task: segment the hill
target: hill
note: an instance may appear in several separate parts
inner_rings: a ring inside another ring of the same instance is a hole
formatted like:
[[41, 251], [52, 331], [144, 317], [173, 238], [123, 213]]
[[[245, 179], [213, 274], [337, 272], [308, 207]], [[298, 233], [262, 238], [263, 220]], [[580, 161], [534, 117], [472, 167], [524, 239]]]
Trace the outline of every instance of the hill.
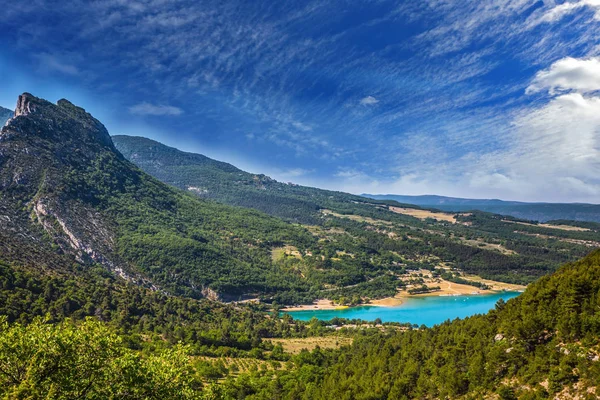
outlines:
[[377, 195], [369, 194], [363, 194], [364, 197], [380, 200], [391, 200], [426, 207], [430, 207], [446, 211], [456, 212], [476, 210], [499, 214], [512, 216], [517, 218], [535, 221], [546, 222], [557, 220], [586, 221], [600, 223], [600, 205], [575, 203], [532, 203], [500, 200], [496, 199], [466, 199], [431, 195], [417, 196], [410, 196], [386, 194]]
[[[288, 318], [278, 319], [247, 315], [240, 322], [240, 309], [200, 309], [191, 304], [176, 311], [191, 312], [193, 325], [179, 325], [176, 331], [164, 330], [173, 339], [182, 338], [195, 347], [161, 343], [161, 337], [147, 330], [156, 320], [152, 317], [139, 325], [139, 334], [132, 334], [125, 319], [117, 319], [110, 324], [100, 322], [97, 317], [75, 324], [68, 320], [51, 324], [38, 319], [29, 324], [0, 322], [0, 394], [6, 397], [43, 398], [50, 389], [58, 398], [130, 397], [133, 392], [144, 398], [216, 399], [320, 399], [353, 398], [400, 399], [563, 399], [567, 398], [592, 399], [600, 396], [600, 312], [598, 306], [600, 290], [600, 251], [596, 251], [580, 261], [563, 266], [557, 272], [534, 283], [520, 296], [505, 303], [500, 301], [488, 314], [447, 322], [432, 328], [367, 325], [358, 329], [343, 328], [343, 321], [301, 323]], [[220, 331], [215, 338], [216, 323], [198, 324], [197, 318], [206, 318], [202, 311], [211, 311], [211, 320], [227, 326], [227, 318], [239, 328], [262, 321], [261, 336], [286, 331], [288, 336], [301, 327], [308, 336], [334, 334], [325, 325], [332, 324], [343, 329], [332, 338], [349, 344], [290, 354], [280, 346], [268, 347], [259, 341], [242, 341], [245, 335], [238, 335], [238, 346], [246, 346], [247, 351], [199, 346], [210, 340], [230, 340], [231, 331]], [[12, 289], [13, 296], [30, 302], [34, 300]], [[255, 363], [253, 368], [241, 370], [236, 365], [243, 365], [249, 360]], [[179, 315], [166, 308], [164, 316], [172, 318]], [[141, 304], [139, 298], [128, 305], [131, 310]], [[119, 329], [131, 332], [125, 336]]]
[[[600, 225], [579, 228], [564, 220], [562, 225], [544, 225], [481, 212], [467, 213], [445, 213], [390, 201], [367, 200], [359, 196], [278, 182], [266, 176], [247, 173], [229, 164], [216, 161], [201, 155], [184, 152], [149, 139], [140, 137], [113, 136], [114, 144], [125, 157], [159, 180], [204, 198], [210, 198], [224, 203], [254, 208], [291, 221], [303, 223], [319, 240], [317, 244], [291, 258], [293, 250], [285, 251], [287, 265], [297, 268], [305, 277], [322, 280], [332, 288], [359, 285], [352, 294], [362, 293], [394, 295], [396, 286], [401, 287], [412, 271], [428, 270], [459, 282], [464, 278], [463, 273], [476, 274], [491, 279], [516, 283], [526, 283], [552, 270], [561, 263], [585, 255], [591, 248], [599, 245]], [[381, 278], [384, 274], [397, 282], [379, 282], [377, 292], [363, 287], [374, 278]], [[336, 291], [330, 290], [327, 297], [337, 297]], [[317, 255], [323, 256], [325, 260], [314, 260]], [[434, 278], [430, 286], [437, 286]]]
[[[256, 176], [199, 155], [183, 153], [147, 139], [115, 137], [125, 155], [166, 181], [188, 189], [181, 191], [158, 181], [127, 160], [117, 149], [103, 125], [84, 110], [63, 99], [55, 105], [26, 93], [19, 98], [14, 118], [2, 129], [0, 177], [0, 259], [20, 266], [35, 265], [49, 271], [65, 270], [65, 265], [98, 266], [134, 284], [174, 295], [195, 298], [207, 297], [228, 300], [256, 298], [281, 304], [309, 303], [318, 298], [328, 298], [343, 304], [354, 304], [396, 295], [398, 291], [409, 293], [435, 291], [446, 282], [472, 285], [476, 291], [496, 284], [481, 279], [525, 284], [554, 270], [559, 264], [577, 259], [600, 244], [600, 232], [594, 227], [576, 227], [566, 221], [559, 225], [539, 225], [484, 213], [448, 214], [390, 202], [369, 200], [348, 194], [280, 183], [265, 176]], [[262, 209], [275, 216], [253, 210], [221, 204], [212, 200]], [[130, 140], [129, 149], [122, 146], [123, 140]], [[288, 215], [287, 222], [274, 217]]]
[[[599, 242], [595, 225], [577, 226], [566, 220], [543, 225], [481, 212], [446, 213], [387, 202], [367, 201], [347, 194], [294, 187], [300, 200], [311, 192], [318, 201], [314, 225], [296, 225], [257, 211], [220, 204], [163, 184], [125, 159], [117, 150], [103, 125], [82, 109], [63, 99], [55, 105], [26, 93], [19, 97], [14, 119], [0, 131], [0, 396], [7, 398], [61, 398], [302, 399], [352, 397], [385, 399], [486, 398], [597, 398], [600, 372], [600, 250], [551, 273], [559, 262], [573, 260]], [[474, 273], [499, 279], [534, 281], [520, 297], [498, 305], [491, 313], [445, 323], [430, 329], [397, 324], [377, 325], [339, 320], [302, 322], [272, 313], [263, 305], [223, 304], [204, 297], [256, 295], [285, 304], [322, 297], [356, 301], [390, 295], [431, 278], [476, 284]], [[291, 354], [280, 345], [288, 338], [319, 337], [330, 346]]]
[[278, 182], [263, 174], [252, 174], [241, 170], [230, 164], [211, 159], [203, 155], [185, 152], [146, 138], [118, 135], [112, 137], [116, 147], [123, 156], [146, 172], [163, 182], [201, 197], [216, 200], [222, 203], [256, 209], [287, 220], [307, 224], [318, 224], [321, 220], [320, 209], [330, 207], [337, 209], [347, 207], [352, 201], [360, 203], [365, 202], [364, 198], [344, 193], [317, 189], [288, 183]]

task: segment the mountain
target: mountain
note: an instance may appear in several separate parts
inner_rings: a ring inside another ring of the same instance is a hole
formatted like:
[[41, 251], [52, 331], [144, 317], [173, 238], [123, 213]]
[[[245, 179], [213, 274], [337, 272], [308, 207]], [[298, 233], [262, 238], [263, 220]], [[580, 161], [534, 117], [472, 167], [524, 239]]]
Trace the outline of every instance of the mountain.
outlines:
[[470, 199], [439, 196], [432, 195], [412, 196], [385, 194], [378, 195], [368, 194], [363, 194], [364, 197], [380, 200], [393, 200], [403, 203], [435, 208], [441, 210], [455, 212], [477, 210], [504, 215], [512, 216], [518, 218], [535, 221], [545, 222], [561, 220], [600, 222], [600, 205], [576, 203], [532, 203], [512, 201], [506, 201], [495, 199]]
[[251, 293], [270, 293], [289, 290], [306, 290], [306, 285], [295, 275], [274, 266], [271, 261], [271, 248], [285, 244], [301, 246], [314, 241], [313, 236], [305, 230], [258, 212], [226, 206], [187, 195], [154, 179], [123, 158], [115, 148], [104, 126], [84, 110], [65, 100], [60, 100], [56, 105], [26, 93], [19, 97], [15, 116], [1, 131], [0, 152], [0, 250], [2, 260], [24, 264], [35, 263], [44, 268], [59, 269], [66, 264], [76, 263], [87, 266], [99, 265], [131, 282], [176, 294], [194, 297], [211, 296], [238, 296]]
[[4, 125], [8, 119], [12, 117], [14, 113], [14, 111], [1, 107], [0, 108], [0, 127]]
[[[136, 285], [179, 296], [195, 298], [207, 297], [231, 300], [255, 297], [284, 304], [309, 303], [323, 296], [342, 303], [358, 303], [396, 294], [398, 290], [436, 291], [438, 282], [449, 282], [488, 287], [470, 275], [502, 282], [525, 284], [554, 270], [561, 263], [573, 261], [600, 245], [600, 229], [561, 225], [538, 225], [483, 213], [446, 214], [384, 201], [367, 200], [359, 196], [277, 182], [265, 176], [246, 173], [230, 165], [180, 151], [142, 138], [110, 137], [103, 125], [81, 108], [61, 99], [56, 105], [26, 93], [19, 97], [14, 118], [1, 130], [0, 153], [0, 260], [19, 265], [33, 265], [48, 271], [64, 270], [67, 264], [88, 268], [98, 266]], [[131, 163], [128, 158], [163, 181], [187, 189], [180, 190], [161, 182]], [[431, 278], [415, 280], [413, 275], [422, 270], [431, 271]], [[269, 212], [273, 217], [258, 211], [231, 205], [250, 207]]]

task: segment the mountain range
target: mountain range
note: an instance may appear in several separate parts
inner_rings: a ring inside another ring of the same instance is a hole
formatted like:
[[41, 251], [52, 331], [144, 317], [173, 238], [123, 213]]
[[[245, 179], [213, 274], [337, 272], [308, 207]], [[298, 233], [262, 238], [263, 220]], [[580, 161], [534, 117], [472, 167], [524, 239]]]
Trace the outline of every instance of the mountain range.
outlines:
[[476, 210], [511, 216], [518, 218], [542, 222], [557, 220], [568, 220], [600, 222], [600, 205], [577, 203], [533, 203], [492, 199], [475, 199], [457, 198], [432, 195], [413, 196], [386, 194], [362, 194], [362, 196], [379, 200], [390, 200], [452, 212]]
[[[0, 132], [0, 316], [0, 395], [10, 398], [104, 398], [259, 399], [368, 398], [373, 399], [446, 398], [596, 398], [600, 381], [600, 252], [600, 224], [562, 221], [545, 224], [478, 211], [446, 213], [416, 206], [277, 182], [263, 175], [254, 175], [201, 155], [186, 153], [143, 138], [110, 136], [103, 125], [83, 109], [62, 98], [55, 104], [26, 93], [20, 95], [13, 116]], [[355, 304], [408, 291], [435, 292], [434, 281], [483, 289], [498, 282], [531, 283], [523, 294], [485, 314], [445, 323], [431, 329], [404, 324], [381, 324], [342, 320], [302, 322], [277, 314], [280, 304], [309, 303], [324, 296], [342, 304]], [[307, 339], [320, 344], [330, 339], [331, 346], [293, 354], [281, 345]], [[225, 304], [250, 297], [261, 302]]]

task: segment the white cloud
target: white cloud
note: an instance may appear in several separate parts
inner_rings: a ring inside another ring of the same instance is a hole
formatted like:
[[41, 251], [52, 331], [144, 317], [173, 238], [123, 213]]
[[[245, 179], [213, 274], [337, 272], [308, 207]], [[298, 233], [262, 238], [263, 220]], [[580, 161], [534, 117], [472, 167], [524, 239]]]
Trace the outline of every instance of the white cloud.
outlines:
[[400, 168], [398, 178], [389, 178], [382, 182], [360, 171], [354, 170], [340, 170], [336, 175], [338, 188], [358, 193], [439, 194], [459, 197], [488, 198], [492, 197], [532, 201], [554, 201], [571, 202], [576, 201], [598, 203], [600, 194], [600, 98], [594, 92], [600, 89], [600, 83], [595, 74], [597, 60], [583, 59], [565, 59], [538, 73], [531, 83], [537, 85], [536, 90], [549, 90], [553, 96], [546, 104], [524, 108], [515, 114], [505, 129], [493, 130], [502, 137], [498, 145], [487, 151], [466, 152], [456, 158], [441, 151], [448, 146], [439, 136], [413, 135], [411, 140], [405, 141], [403, 158], [414, 161], [416, 169]]
[[313, 170], [309, 170], [301, 168], [294, 168], [286, 170], [285, 170], [278, 173], [276, 175], [282, 178], [295, 178], [307, 175], [315, 171]]
[[586, 181], [597, 180], [600, 175], [600, 97], [585, 97], [578, 93], [569, 93], [557, 97], [541, 108], [532, 111], [516, 119], [514, 124], [517, 129], [514, 148], [509, 156], [516, 158], [514, 163], [519, 170], [546, 176], [585, 178]]
[[558, 91], [573, 90], [584, 92], [590, 92], [600, 90], [600, 58], [577, 59], [569, 57], [566, 57], [552, 64], [548, 69], [538, 72], [530, 86], [527, 89], [527, 93], [532, 93], [547, 89], [552, 94]]
[[293, 121], [292, 124], [295, 128], [302, 131], [307, 132], [312, 130], [312, 127], [301, 122], [297, 121]]
[[176, 116], [180, 115], [184, 112], [179, 108], [174, 106], [164, 105], [155, 105], [145, 102], [138, 104], [133, 106], [129, 108], [129, 112], [133, 114], [139, 115], [143, 115], [166, 116], [164, 115]]
[[372, 96], [368, 96], [363, 98], [360, 100], [360, 105], [365, 106], [371, 106], [376, 104], [379, 103], [379, 100]]

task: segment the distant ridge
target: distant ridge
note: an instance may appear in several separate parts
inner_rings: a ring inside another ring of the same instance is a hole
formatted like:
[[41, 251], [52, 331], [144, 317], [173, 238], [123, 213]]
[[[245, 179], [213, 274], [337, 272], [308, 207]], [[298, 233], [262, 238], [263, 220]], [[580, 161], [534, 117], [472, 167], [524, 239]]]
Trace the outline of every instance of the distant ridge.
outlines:
[[496, 199], [475, 199], [459, 198], [431, 195], [410, 196], [406, 195], [382, 194], [362, 194], [363, 197], [379, 200], [392, 200], [404, 203], [427, 207], [435, 208], [446, 211], [462, 211], [477, 210], [511, 216], [519, 218], [544, 222], [555, 220], [568, 220], [600, 222], [600, 205], [581, 203], [553, 203], [508, 201]]
[[9, 119], [14, 116], [14, 111], [3, 107], [0, 107], [0, 127], [2, 127], [7, 121]]

